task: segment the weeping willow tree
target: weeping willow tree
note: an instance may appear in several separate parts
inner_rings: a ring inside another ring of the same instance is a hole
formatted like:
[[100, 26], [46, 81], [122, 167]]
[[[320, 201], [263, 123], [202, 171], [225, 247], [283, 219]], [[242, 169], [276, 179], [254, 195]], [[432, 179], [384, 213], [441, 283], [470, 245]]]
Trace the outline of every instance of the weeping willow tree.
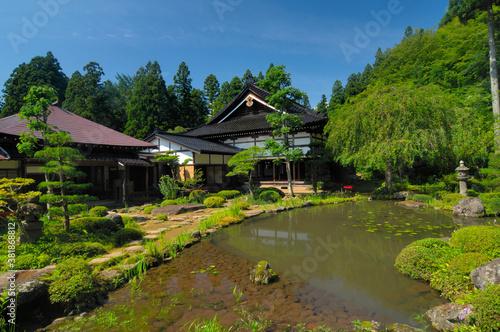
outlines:
[[[463, 108], [459, 97], [446, 92], [437, 86], [431, 85], [416, 88], [410, 84], [380, 88], [371, 88], [349, 103], [338, 109], [332, 116], [326, 128], [328, 136], [328, 146], [332, 149], [334, 159], [345, 166], [353, 165], [358, 172], [371, 175], [373, 171], [381, 171], [385, 173], [385, 187], [389, 190], [393, 190], [393, 173], [399, 167], [412, 167], [416, 160], [423, 160], [439, 169], [455, 164], [459, 158], [467, 161], [478, 157], [486, 159], [490, 143], [486, 137], [491, 137], [491, 121], [489, 126], [481, 119], [466, 120], [472, 116]], [[457, 123], [458, 119], [468, 122]]]

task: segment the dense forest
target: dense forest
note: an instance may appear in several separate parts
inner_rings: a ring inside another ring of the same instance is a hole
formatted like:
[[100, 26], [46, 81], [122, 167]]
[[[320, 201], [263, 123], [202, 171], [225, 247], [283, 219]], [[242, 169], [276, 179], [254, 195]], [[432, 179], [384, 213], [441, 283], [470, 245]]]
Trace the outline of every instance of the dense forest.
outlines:
[[[332, 91], [323, 95], [315, 110], [329, 116], [330, 120], [325, 132], [334, 159], [341, 164], [354, 166], [358, 172], [370, 177], [378, 172], [386, 175], [388, 182], [395, 176], [412, 176], [416, 173], [423, 178], [433, 175], [438, 176], [452, 172], [460, 160], [477, 169], [486, 166], [494, 144], [493, 122], [490, 84], [487, 15], [486, 11], [475, 11], [465, 22], [456, 11], [450, 10], [444, 17], [438, 29], [407, 28], [401, 41], [392, 48], [376, 51], [374, 64], [367, 64], [364, 70], [350, 75], [345, 85], [339, 80], [332, 79]], [[150, 62], [139, 68], [134, 76], [117, 74], [114, 81], [103, 79], [104, 71], [97, 62], [91, 62], [68, 78], [52, 53], [48, 52], [45, 56], [38, 56], [18, 66], [4, 85], [0, 106], [0, 118], [17, 113], [23, 103], [23, 97], [32, 85], [48, 85], [57, 90], [59, 105], [79, 115], [140, 139], [144, 138], [156, 129], [178, 131], [203, 123], [237, 95], [247, 81], [260, 82], [264, 77], [262, 71], [255, 76], [248, 70], [242, 75], [220, 84], [214, 74], [209, 75], [200, 89], [193, 87], [188, 66], [183, 61], [169, 86], [164, 79], [158, 61]], [[300, 103], [311, 108], [306, 96]]]

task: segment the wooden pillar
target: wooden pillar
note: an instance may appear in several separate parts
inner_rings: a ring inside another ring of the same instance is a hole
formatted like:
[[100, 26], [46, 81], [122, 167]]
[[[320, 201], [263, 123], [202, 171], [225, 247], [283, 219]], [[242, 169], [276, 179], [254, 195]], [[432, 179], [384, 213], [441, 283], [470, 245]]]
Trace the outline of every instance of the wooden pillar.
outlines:
[[296, 180], [296, 162], [293, 162], [293, 182], [297, 181]]
[[273, 163], [273, 182], [276, 182], [276, 177], [275, 174], [276, 176], [275, 171], [275, 163]]

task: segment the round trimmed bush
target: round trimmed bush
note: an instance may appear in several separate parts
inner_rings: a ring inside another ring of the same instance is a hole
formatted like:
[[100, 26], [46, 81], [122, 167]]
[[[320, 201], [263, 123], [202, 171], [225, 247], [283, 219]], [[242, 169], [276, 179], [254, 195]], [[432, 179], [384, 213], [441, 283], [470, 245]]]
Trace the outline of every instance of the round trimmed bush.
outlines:
[[166, 199], [168, 200], [164, 200], [160, 205], [162, 207], [170, 205], [175, 205], [178, 203], [174, 200], [172, 200]]
[[453, 205], [457, 204], [459, 201], [465, 198], [466, 197], [458, 193], [450, 193], [452, 194], [448, 194], [443, 197], [443, 201], [448, 204]]
[[500, 331], [500, 285], [489, 285], [486, 289], [478, 293], [474, 298], [472, 302], [476, 309], [476, 319], [478, 324], [482, 331]]
[[76, 242], [74, 243], [67, 243], [54, 246], [50, 251], [52, 255], [61, 257], [65, 257], [82, 256], [86, 258], [95, 256], [107, 253], [107, 252], [103, 245], [99, 243], [95, 242]]
[[264, 201], [277, 202], [280, 198], [280, 196], [277, 192], [273, 191], [264, 191], [259, 195], [259, 199], [263, 200]]
[[17, 256], [15, 262], [17, 270], [25, 270], [43, 268], [51, 263], [51, 257], [47, 254], [44, 253], [40, 254], [26, 254]]
[[136, 220], [130, 216], [126, 215], [120, 215], [122, 216], [122, 220], [124, 224], [124, 227], [129, 228], [138, 228], [138, 224]]
[[71, 221], [71, 225], [75, 227], [82, 228], [89, 232], [94, 232], [100, 230], [104, 230], [108, 232], [113, 232], [117, 230], [118, 226], [113, 220], [109, 218], [97, 217], [81, 217], [83, 218], [78, 218]]
[[245, 210], [249, 209], [250, 205], [248, 202], [244, 201], [240, 201], [236, 203], [236, 206], [243, 210]]
[[148, 206], [143, 209], [143, 213], [148, 214], [150, 214], [152, 210], [156, 209], [154, 208], [158, 208], [157, 207], [153, 205], [154, 206]]
[[215, 196], [214, 197], [210, 197], [205, 199], [203, 203], [208, 208], [218, 208], [222, 207], [225, 201], [225, 199], [221, 197]]
[[254, 197], [259, 197], [261, 193], [265, 192], [266, 191], [273, 191], [279, 194], [281, 198], [285, 197], [285, 193], [281, 190], [277, 188], [273, 187], [270, 187], [266, 188], [260, 188], [254, 191]]
[[82, 258], [71, 258], [57, 265], [53, 275], [51, 276], [52, 282], [49, 287], [49, 292], [51, 303], [58, 303], [62, 304], [67, 312], [75, 309], [79, 311], [83, 311], [95, 308], [102, 300], [106, 298], [106, 293], [104, 285], [99, 277], [98, 271], [93, 271], [91, 267]]
[[160, 214], [155, 217], [159, 220], [166, 221], [169, 219], [167, 214]]
[[226, 199], [231, 199], [237, 196], [241, 195], [240, 191], [236, 190], [222, 190], [217, 193], [217, 195]]
[[206, 192], [202, 190], [193, 190], [189, 195], [189, 200], [194, 201], [195, 201], [198, 203], [202, 203], [206, 194]]
[[115, 246], [121, 246], [129, 242], [142, 239], [144, 234], [143, 232], [134, 228], [129, 228], [125, 227], [114, 234], [114, 242]]
[[460, 229], [454, 232], [450, 241], [450, 245], [464, 253], [471, 252], [476, 252], [485, 254], [495, 258], [500, 257], [500, 227], [492, 226], [468, 226]]
[[488, 200], [494, 198], [500, 198], [500, 192], [495, 192], [491, 193], [480, 193], [478, 197], [483, 200]]
[[407, 275], [414, 279], [430, 280], [432, 275], [440, 269], [441, 269], [446, 262], [455, 255], [447, 242], [437, 239], [422, 239], [414, 242], [403, 249], [396, 258], [395, 265], [396, 269], [402, 273]]
[[444, 268], [433, 274], [430, 281], [431, 287], [441, 291], [443, 295], [452, 300], [462, 297], [464, 294], [473, 290], [474, 286], [470, 278], [470, 272], [476, 268], [485, 264], [491, 261], [491, 257], [480, 253], [466, 253], [456, 257]]
[[91, 216], [98, 217], [105, 217], [107, 214], [108, 208], [104, 206], [97, 206], [93, 208], [92, 207], [89, 211], [89, 215]]
[[499, 215], [500, 213], [500, 198], [491, 198], [489, 199], [482, 199], [484, 206], [486, 215]]

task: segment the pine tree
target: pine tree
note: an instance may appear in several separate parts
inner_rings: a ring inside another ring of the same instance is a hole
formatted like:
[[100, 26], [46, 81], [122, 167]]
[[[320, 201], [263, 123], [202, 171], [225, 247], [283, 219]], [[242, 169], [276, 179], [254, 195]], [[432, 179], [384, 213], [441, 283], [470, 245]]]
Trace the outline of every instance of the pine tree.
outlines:
[[[77, 203], [96, 199], [87, 195], [77, 194], [82, 190], [89, 188], [92, 184], [78, 184], [74, 182], [75, 178], [82, 177], [86, 174], [77, 169], [77, 162], [85, 158], [77, 149], [70, 147], [72, 139], [69, 133], [61, 131], [47, 123], [52, 102], [56, 100], [55, 91], [49, 87], [36, 87], [31, 88], [25, 99], [25, 104], [19, 113], [20, 120], [26, 120], [30, 131], [21, 135], [20, 142], [18, 146], [19, 151], [45, 162], [45, 167], [41, 167], [45, 174], [46, 180], [38, 185], [40, 189], [46, 189], [47, 193], [41, 196], [40, 202], [61, 208], [64, 219], [64, 227], [67, 233], [70, 228], [70, 218], [69, 204]], [[42, 136], [43, 144], [41, 150], [38, 144], [35, 134], [39, 132]]]
[[328, 102], [325, 94], [323, 94], [316, 108], [316, 112], [326, 115], [328, 112]]

